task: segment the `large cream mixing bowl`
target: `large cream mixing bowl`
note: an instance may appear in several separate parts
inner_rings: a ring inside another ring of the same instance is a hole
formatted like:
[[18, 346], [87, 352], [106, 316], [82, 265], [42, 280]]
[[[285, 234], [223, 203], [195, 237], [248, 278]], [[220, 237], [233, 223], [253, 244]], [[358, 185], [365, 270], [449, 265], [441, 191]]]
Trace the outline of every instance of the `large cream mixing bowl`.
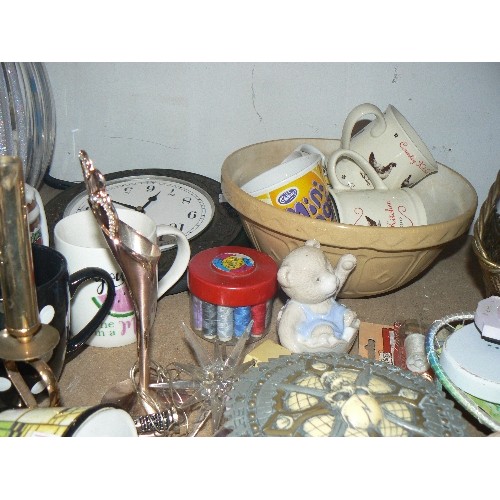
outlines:
[[253, 197], [239, 187], [266, 170], [278, 164], [300, 144], [312, 144], [328, 157], [341, 146], [338, 139], [297, 138], [268, 141], [246, 146], [230, 154], [223, 163], [221, 170], [221, 183], [223, 195], [231, 206], [238, 211], [245, 230], [255, 248], [268, 254], [279, 264], [286, 255], [309, 239], [317, 240], [333, 265], [346, 253], [353, 253], [357, 259], [357, 266], [346, 282], [340, 294], [339, 298], [357, 298], [377, 295], [393, 291], [405, 285], [426, 270], [448, 243], [465, 233], [473, 221], [478, 201], [475, 189], [464, 177], [445, 165], [438, 163], [439, 171], [427, 177], [412, 188], [420, 195], [427, 212], [427, 225], [397, 228], [381, 227], [364, 227], [314, 219], [280, 210]]

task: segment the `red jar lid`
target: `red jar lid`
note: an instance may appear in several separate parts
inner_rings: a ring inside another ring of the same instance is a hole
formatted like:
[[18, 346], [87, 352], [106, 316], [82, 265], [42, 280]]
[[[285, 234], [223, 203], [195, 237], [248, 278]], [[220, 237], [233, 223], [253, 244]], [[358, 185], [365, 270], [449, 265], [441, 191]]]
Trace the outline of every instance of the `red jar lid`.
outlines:
[[188, 266], [187, 279], [188, 287], [191, 293], [204, 301], [214, 304], [232, 307], [260, 304], [274, 297], [278, 289], [277, 278], [278, 267], [274, 260], [266, 254], [251, 248], [235, 246], [222, 246], [208, 249], [198, 253], [190, 261]]

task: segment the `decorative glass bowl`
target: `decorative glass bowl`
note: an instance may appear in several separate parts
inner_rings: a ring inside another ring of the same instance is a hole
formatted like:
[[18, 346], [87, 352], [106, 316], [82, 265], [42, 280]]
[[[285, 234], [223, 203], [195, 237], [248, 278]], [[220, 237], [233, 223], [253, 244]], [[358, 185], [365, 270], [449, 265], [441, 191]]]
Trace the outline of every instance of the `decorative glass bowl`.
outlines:
[[37, 189], [41, 186], [45, 173], [51, 164], [55, 140], [55, 110], [48, 76], [43, 63], [31, 63], [1, 62], [0, 67], [0, 155], [16, 156], [22, 159], [25, 182]]

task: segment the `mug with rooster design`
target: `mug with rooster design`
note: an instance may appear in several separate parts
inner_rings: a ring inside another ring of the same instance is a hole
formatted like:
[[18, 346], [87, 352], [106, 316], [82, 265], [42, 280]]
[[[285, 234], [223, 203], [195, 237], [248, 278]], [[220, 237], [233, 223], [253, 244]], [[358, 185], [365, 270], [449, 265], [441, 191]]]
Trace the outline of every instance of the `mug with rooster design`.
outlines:
[[[394, 106], [389, 105], [384, 113], [376, 106], [368, 103], [364, 103], [355, 107], [348, 115], [343, 126], [340, 148], [352, 150], [362, 155], [368, 162], [373, 170], [389, 189], [395, 189], [411, 187], [433, 173], [437, 172], [438, 166], [431, 153], [420, 137], [402, 114]], [[341, 188], [360, 190], [370, 189], [374, 186], [363, 170], [353, 162], [345, 159], [339, 162], [337, 166], [337, 175], [342, 185]], [[352, 137], [354, 126], [368, 115], [375, 115], [375, 119], [370, 122]]]
[[[427, 223], [426, 210], [422, 200], [415, 190], [405, 187], [398, 189], [389, 189], [373, 170], [368, 162], [359, 154], [351, 150], [339, 149], [331, 156], [329, 167], [330, 179], [333, 187], [330, 189], [336, 220], [341, 223], [362, 226], [397, 227], [406, 227], [423, 225]], [[342, 185], [336, 174], [336, 168], [343, 159], [348, 159], [357, 165], [362, 170], [373, 185], [375, 189], [357, 190], [350, 190]]]

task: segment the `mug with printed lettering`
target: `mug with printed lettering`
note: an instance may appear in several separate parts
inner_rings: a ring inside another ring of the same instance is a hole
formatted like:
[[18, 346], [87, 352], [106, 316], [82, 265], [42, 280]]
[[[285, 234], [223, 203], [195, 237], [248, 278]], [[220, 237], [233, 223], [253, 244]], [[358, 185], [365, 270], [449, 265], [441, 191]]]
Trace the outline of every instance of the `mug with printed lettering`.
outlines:
[[[343, 126], [340, 148], [352, 150], [362, 155], [368, 162], [373, 170], [389, 189], [396, 189], [413, 186], [431, 174], [437, 172], [438, 166], [431, 153], [420, 137], [402, 114], [394, 106], [389, 105], [384, 113], [376, 106], [368, 103], [364, 103], [355, 107], [348, 115]], [[348, 189], [360, 190], [373, 188], [373, 184], [362, 169], [353, 162], [343, 158], [337, 166], [337, 175], [343, 185]], [[366, 115], [376, 115], [374, 119], [352, 137], [352, 133], [356, 124]]]
[[[331, 193], [337, 221], [341, 223], [362, 226], [397, 227], [406, 227], [423, 225], [427, 223], [426, 209], [419, 195], [413, 190], [409, 188], [389, 189], [371, 168], [368, 162], [359, 154], [350, 150], [338, 149], [331, 157], [331, 173], [330, 177], [332, 185]], [[351, 190], [342, 185], [335, 171], [335, 167], [345, 158], [353, 162], [366, 174], [368, 179], [372, 182], [374, 189], [358, 190]]]
[[[114, 257], [91, 210], [88, 210], [72, 214], [58, 221], [54, 229], [54, 247], [66, 257], [70, 271], [74, 272], [90, 265], [104, 269], [112, 276], [116, 291], [116, 296], [111, 310], [94, 334], [87, 342], [88, 345], [107, 348], [123, 346], [136, 342], [136, 319], [134, 305], [122, 271]], [[117, 210], [119, 219], [130, 226], [152, 242], [157, 243], [160, 236], [172, 236], [177, 246], [176, 256], [169, 270], [158, 282], [158, 299], [181, 278], [187, 268], [190, 256], [189, 242], [181, 231], [168, 225], [158, 225], [147, 215], [138, 211], [121, 208]], [[101, 282], [82, 286], [75, 295], [71, 319], [71, 333], [79, 330], [81, 324], [85, 323], [95, 310], [100, 308], [107, 295], [107, 286]]]

